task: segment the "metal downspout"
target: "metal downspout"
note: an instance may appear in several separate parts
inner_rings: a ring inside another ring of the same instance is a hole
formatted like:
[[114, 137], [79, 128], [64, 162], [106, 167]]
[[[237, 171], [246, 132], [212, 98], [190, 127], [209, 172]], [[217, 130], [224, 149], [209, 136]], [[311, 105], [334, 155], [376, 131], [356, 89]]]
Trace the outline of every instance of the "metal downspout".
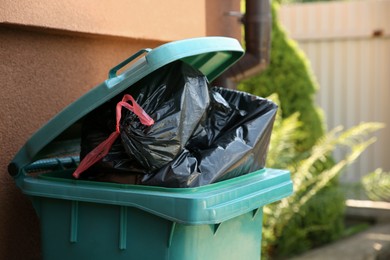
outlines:
[[246, 0], [246, 12], [242, 18], [242, 22], [244, 25], [245, 38], [246, 52], [243, 58], [226, 71], [218, 78], [213, 83], [213, 85], [222, 86], [235, 89], [236, 83], [240, 80], [254, 75], [265, 69], [269, 63], [270, 59], [271, 35], [272, 20], [271, 19], [271, 7], [270, 0]]

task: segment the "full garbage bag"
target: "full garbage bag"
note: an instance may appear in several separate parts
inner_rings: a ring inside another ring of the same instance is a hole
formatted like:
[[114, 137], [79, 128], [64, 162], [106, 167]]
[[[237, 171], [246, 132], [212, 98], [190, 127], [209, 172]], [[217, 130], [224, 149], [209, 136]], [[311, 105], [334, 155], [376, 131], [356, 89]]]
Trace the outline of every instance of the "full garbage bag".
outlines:
[[179, 60], [153, 72], [110, 101], [88, 115], [84, 121], [80, 156], [82, 160], [115, 130], [115, 106], [123, 95], [128, 94], [135, 98], [136, 103], [155, 121], [153, 125], [143, 125], [135, 113], [122, 109], [119, 127], [120, 137], [114, 142], [106, 155], [83, 174], [83, 178], [99, 180], [171, 187], [196, 187], [239, 176], [260, 169], [264, 167], [268, 147], [277, 106], [271, 101], [242, 92], [221, 88], [210, 88], [206, 77], [199, 71]]
[[155, 173], [146, 174], [142, 179], [143, 184], [171, 187], [196, 187], [239, 176], [260, 169], [264, 167], [277, 106], [271, 101], [242, 92], [221, 88], [212, 88], [210, 92], [211, 102], [205, 119], [201, 124], [182, 152], [170, 163]]
[[96, 147], [105, 140], [116, 128], [115, 120], [116, 106], [124, 95], [130, 94], [149, 116], [154, 119], [154, 124], [150, 126], [143, 125], [136, 114], [127, 110], [122, 110], [120, 126], [120, 137], [112, 145], [109, 153], [98, 162], [83, 173], [84, 178], [93, 178], [105, 176], [109, 173], [114, 174], [134, 173], [138, 174], [157, 170], [173, 160], [182, 150], [208, 109], [209, 103], [208, 83], [206, 78], [202, 73], [183, 62], [178, 61], [158, 69], [136, 83], [127, 91], [118, 95], [113, 99], [88, 114], [84, 120], [82, 130], [80, 159], [82, 160]]

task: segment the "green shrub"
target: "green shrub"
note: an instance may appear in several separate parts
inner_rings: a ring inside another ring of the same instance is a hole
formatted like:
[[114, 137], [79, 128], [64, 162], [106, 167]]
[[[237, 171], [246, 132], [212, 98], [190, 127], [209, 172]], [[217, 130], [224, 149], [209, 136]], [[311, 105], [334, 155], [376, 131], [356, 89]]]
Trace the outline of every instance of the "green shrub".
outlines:
[[308, 250], [335, 240], [341, 237], [344, 232], [344, 225], [343, 221], [345, 208], [344, 203], [329, 203], [329, 201], [344, 201], [344, 194], [338, 189], [331, 185], [330, 188], [324, 189], [320, 191], [302, 207], [300, 211], [292, 216], [289, 221], [282, 230], [280, 235], [277, 241], [275, 250], [277, 253], [273, 256], [283, 257], [301, 253]]
[[369, 199], [376, 201], [386, 201], [390, 202], [390, 174], [389, 172], [385, 172], [381, 169], [380, 168], [373, 171], [375, 172], [370, 173], [364, 177], [363, 176], [362, 183], [363, 189], [364, 189]]
[[288, 117], [294, 113], [299, 112], [300, 116], [299, 119], [302, 123], [300, 128], [302, 133], [296, 145], [299, 151], [305, 151], [311, 147], [324, 133], [324, 129], [320, 110], [315, 106], [313, 101], [314, 95], [318, 87], [304, 54], [298, 47], [296, 43], [288, 38], [277, 19], [277, 5], [275, 2], [272, 8], [273, 22], [272, 35], [271, 58], [269, 67], [264, 71], [258, 75], [242, 81], [238, 85], [238, 89], [260, 96], [268, 96], [274, 93], [278, 94], [283, 112], [283, 117]]
[[[313, 147], [308, 152], [309, 156], [298, 160], [297, 151], [293, 149], [296, 136], [296, 130], [300, 124], [295, 114], [283, 120], [279, 114], [276, 118], [268, 156], [269, 167], [287, 168], [291, 171], [294, 184], [294, 194], [279, 202], [264, 206], [263, 247], [263, 258], [276, 258], [289, 256], [303, 252], [311, 248], [322, 245], [339, 238], [344, 234], [343, 220], [344, 208], [344, 194], [337, 186], [337, 175], [347, 166], [353, 162], [368, 146], [374, 142], [376, 138], [366, 138], [372, 133], [383, 127], [383, 124], [375, 123], [363, 123], [344, 131], [342, 127], [338, 127], [321, 137]], [[331, 164], [327, 163], [329, 156], [337, 147], [343, 147], [347, 153], [344, 159]], [[278, 98], [274, 95], [269, 98], [277, 102]], [[319, 165], [328, 165], [320, 170]]]
[[[279, 104], [280, 109], [275, 122], [267, 163], [267, 167], [278, 168], [285, 168], [291, 171], [294, 184], [294, 194], [288, 198], [276, 203], [264, 207], [263, 246], [263, 258], [278, 257], [293, 255], [336, 239], [343, 235], [343, 217], [345, 204], [343, 193], [339, 191], [337, 176], [341, 170], [356, 159], [359, 155], [373, 140], [366, 141], [361, 138], [383, 126], [379, 124], [363, 124], [344, 132], [341, 128], [337, 128], [324, 135], [324, 126], [320, 110], [314, 105], [314, 95], [317, 89], [317, 84], [311, 71], [307, 60], [294, 41], [288, 38], [277, 19], [277, 2], [272, 4], [273, 20], [271, 59], [269, 67], [258, 75], [240, 82], [238, 89], [265, 97], [275, 93], [270, 98]], [[332, 161], [331, 154], [337, 146], [346, 146], [351, 150], [342, 161], [336, 162]]]

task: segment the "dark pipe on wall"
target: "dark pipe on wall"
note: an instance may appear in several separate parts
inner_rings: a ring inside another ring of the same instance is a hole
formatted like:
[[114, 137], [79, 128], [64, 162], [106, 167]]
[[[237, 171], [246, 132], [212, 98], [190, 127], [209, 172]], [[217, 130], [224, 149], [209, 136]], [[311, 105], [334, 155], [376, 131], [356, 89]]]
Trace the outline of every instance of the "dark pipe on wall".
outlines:
[[270, 59], [271, 35], [272, 20], [271, 19], [271, 7], [270, 0], [246, 0], [246, 12], [242, 19], [242, 23], [244, 24], [245, 40], [246, 52], [243, 58], [240, 60], [213, 82], [213, 85], [223, 86], [230, 88], [235, 88], [235, 82], [258, 73], [265, 69], [269, 63]]

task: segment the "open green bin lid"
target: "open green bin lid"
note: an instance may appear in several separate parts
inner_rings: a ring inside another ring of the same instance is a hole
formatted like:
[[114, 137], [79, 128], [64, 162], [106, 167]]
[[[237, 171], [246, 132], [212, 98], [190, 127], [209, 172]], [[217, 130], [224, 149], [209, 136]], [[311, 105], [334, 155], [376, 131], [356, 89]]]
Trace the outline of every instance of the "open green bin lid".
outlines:
[[[174, 61], [181, 60], [200, 70], [211, 81], [240, 59], [244, 52], [240, 44], [236, 39], [224, 37], [201, 37], [172, 42], [160, 46], [154, 49], [143, 49], [138, 52], [111, 69], [108, 74], [108, 79], [88, 92], [63, 110], [53, 118], [33, 135], [18, 152], [8, 167], [9, 173], [15, 178], [23, 177], [21, 173], [24, 167], [33, 162], [40, 159], [50, 157], [60, 151], [65, 152], [68, 146], [72, 146], [69, 135], [78, 131], [75, 123], [81, 119], [90, 112], [115, 96], [119, 94], [152, 72]], [[136, 59], [139, 59], [121, 74], [117, 75], [117, 71]]]

